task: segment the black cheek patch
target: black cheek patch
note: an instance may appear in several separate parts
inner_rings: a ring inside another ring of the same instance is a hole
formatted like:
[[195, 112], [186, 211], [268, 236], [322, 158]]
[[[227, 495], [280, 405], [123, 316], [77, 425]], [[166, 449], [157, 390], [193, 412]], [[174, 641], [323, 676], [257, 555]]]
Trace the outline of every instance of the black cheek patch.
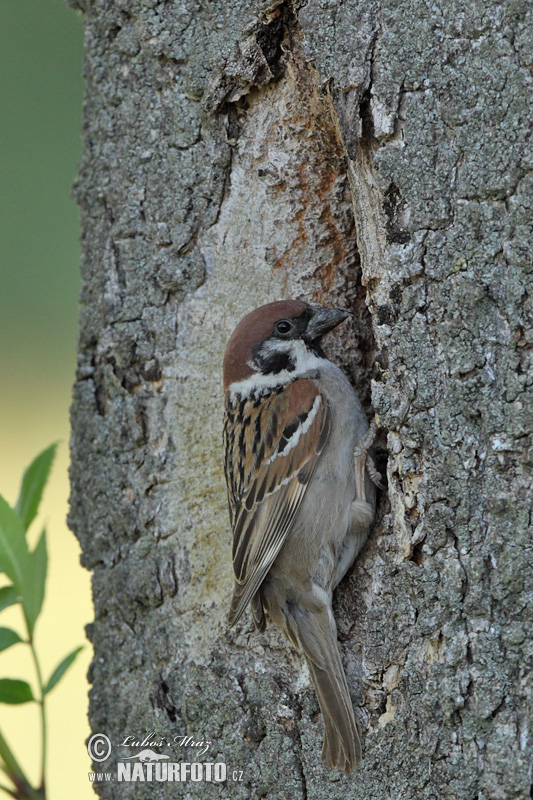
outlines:
[[271, 374], [277, 374], [283, 371], [293, 371], [295, 368], [295, 363], [288, 353], [279, 352], [273, 354], [266, 358], [262, 359], [259, 365], [262, 374], [268, 375]]
[[264, 343], [256, 346], [252, 349], [252, 354], [254, 362], [258, 370], [264, 375], [275, 375], [285, 370], [292, 371], [295, 369], [295, 364], [289, 353], [281, 351], [276, 351], [268, 352], [268, 348], [264, 348]]

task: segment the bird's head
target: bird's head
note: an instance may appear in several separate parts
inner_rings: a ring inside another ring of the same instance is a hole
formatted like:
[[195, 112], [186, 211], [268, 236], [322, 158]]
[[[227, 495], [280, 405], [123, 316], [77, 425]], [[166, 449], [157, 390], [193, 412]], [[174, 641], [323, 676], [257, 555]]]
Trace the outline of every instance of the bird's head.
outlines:
[[349, 313], [342, 310], [310, 305], [300, 300], [284, 300], [259, 307], [242, 319], [235, 329], [228, 343], [224, 359], [224, 389], [238, 386], [243, 388], [243, 394], [248, 394], [247, 385], [267, 388], [277, 382], [287, 383], [317, 367], [325, 357], [320, 345], [322, 336], [333, 329], [348, 317]]

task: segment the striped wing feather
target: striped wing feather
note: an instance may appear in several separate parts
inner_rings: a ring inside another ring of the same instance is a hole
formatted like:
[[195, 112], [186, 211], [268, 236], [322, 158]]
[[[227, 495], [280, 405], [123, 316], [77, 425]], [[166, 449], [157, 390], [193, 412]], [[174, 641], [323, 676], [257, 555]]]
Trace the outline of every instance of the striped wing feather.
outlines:
[[251, 599], [256, 593], [287, 537], [328, 436], [330, 419], [327, 403], [310, 380], [300, 378], [278, 393], [257, 401], [242, 401], [233, 406], [227, 405], [225, 431], [225, 468], [233, 536], [233, 562], [236, 584], [229, 617], [230, 624], [237, 622]]

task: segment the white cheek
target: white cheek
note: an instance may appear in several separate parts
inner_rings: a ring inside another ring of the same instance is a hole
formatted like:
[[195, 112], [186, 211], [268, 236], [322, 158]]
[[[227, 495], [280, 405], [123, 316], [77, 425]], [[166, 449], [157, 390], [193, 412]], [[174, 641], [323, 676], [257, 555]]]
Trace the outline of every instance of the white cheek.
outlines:
[[298, 375], [314, 370], [327, 363], [327, 359], [318, 356], [308, 349], [302, 339], [286, 343], [290, 345], [289, 351], [296, 366], [295, 371]]
[[318, 357], [308, 349], [302, 340], [292, 341], [272, 340], [265, 343], [263, 347], [263, 352], [270, 353], [278, 352], [287, 353], [295, 365], [293, 370], [282, 370], [276, 374], [263, 375], [252, 361], [247, 365], [254, 370], [254, 374], [242, 381], [235, 382], [228, 387], [231, 399], [235, 401], [237, 394], [245, 398], [254, 393], [265, 394], [277, 387], [283, 387], [296, 379], [316, 370], [328, 363], [327, 359]]
[[[288, 355], [295, 366], [293, 370], [289, 370], [293, 376], [300, 376], [306, 372], [314, 370], [325, 363], [326, 359], [319, 357], [312, 352], [308, 348], [302, 340], [271, 340], [266, 342], [262, 349], [262, 354], [284, 353]], [[251, 363], [248, 364], [256, 371], [257, 367]]]

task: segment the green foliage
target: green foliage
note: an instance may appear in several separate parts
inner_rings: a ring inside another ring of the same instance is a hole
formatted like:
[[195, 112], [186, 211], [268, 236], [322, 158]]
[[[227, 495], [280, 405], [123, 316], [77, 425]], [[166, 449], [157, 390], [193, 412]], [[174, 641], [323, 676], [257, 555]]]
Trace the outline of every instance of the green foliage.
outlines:
[[0, 611], [16, 604], [20, 604], [28, 637], [23, 638], [15, 631], [6, 627], [0, 627], [0, 652], [20, 643], [29, 645], [35, 666], [38, 686], [37, 695], [26, 681], [9, 678], [0, 678], [0, 703], [13, 704], [36, 702], [40, 708], [42, 732], [41, 783], [37, 789], [31, 786], [0, 731], [0, 768], [12, 780], [13, 788], [0, 786], [5, 792], [23, 800], [45, 800], [46, 717], [45, 708], [45, 696], [56, 686], [72, 664], [82, 648], [78, 647], [62, 659], [44, 685], [40, 665], [33, 637], [36, 623], [41, 612], [44, 598], [48, 561], [45, 529], [41, 534], [34, 551], [29, 549], [26, 533], [31, 522], [35, 519], [52, 464], [56, 449], [55, 443], [37, 456], [24, 473], [19, 496], [15, 508], [11, 507], [0, 494], [0, 572], [6, 575], [12, 585], [0, 588]]
[[20, 518], [0, 494], [0, 571], [5, 573], [19, 593], [23, 594], [23, 588], [28, 579], [29, 550], [24, 533], [24, 529]]
[[23, 611], [30, 636], [32, 636], [36, 620], [40, 612], [43, 600], [47, 566], [47, 556], [45, 534], [44, 530], [35, 551], [30, 552], [25, 535], [25, 529], [17, 512], [8, 505], [0, 494], [0, 572], [4, 572], [12, 582], [15, 589], [21, 598]]
[[37, 545], [34, 551], [29, 554], [29, 559], [27, 573], [27, 583], [25, 584], [22, 602], [30, 636], [32, 636], [35, 624], [40, 613], [43, 604], [48, 560], [46, 544], [46, 533], [44, 528]]
[[79, 646], [62, 660], [55, 669], [49, 679], [44, 689], [44, 695], [48, 694], [57, 684], [74, 661], [79, 653], [84, 647]]
[[23, 641], [20, 637], [17, 632], [9, 628], [4, 627], [0, 627], [0, 652], [7, 649], [13, 645]]
[[8, 607], [13, 605], [18, 602], [18, 594], [14, 586], [7, 586], [0, 588], [0, 611]]
[[25, 681], [17, 679], [9, 679], [0, 679], [0, 702], [8, 704], [21, 704], [35, 700], [32, 690], [29, 684]]
[[18, 499], [16, 505], [16, 511], [22, 522], [26, 531], [36, 515], [51, 468], [58, 444], [54, 443], [35, 458], [24, 474]]

